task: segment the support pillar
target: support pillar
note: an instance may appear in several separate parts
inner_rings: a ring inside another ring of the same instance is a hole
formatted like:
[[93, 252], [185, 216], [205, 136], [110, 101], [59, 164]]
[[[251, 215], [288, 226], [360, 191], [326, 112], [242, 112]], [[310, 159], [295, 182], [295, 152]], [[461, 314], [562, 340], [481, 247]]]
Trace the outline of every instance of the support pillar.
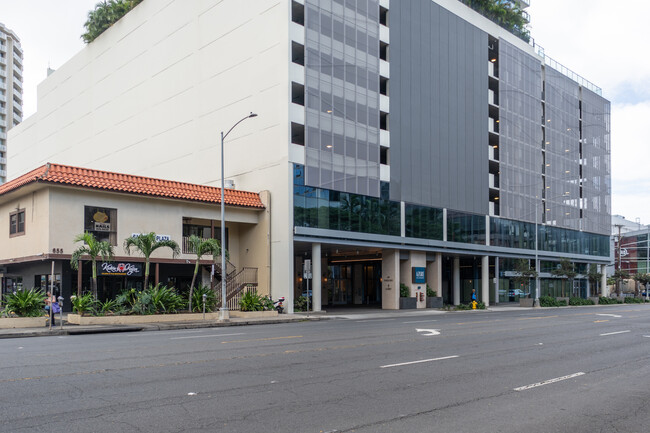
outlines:
[[486, 306], [489, 306], [489, 256], [482, 256], [481, 267], [481, 297]]
[[609, 289], [607, 285], [606, 265], [600, 265], [600, 273], [602, 274], [601, 279], [601, 292], [603, 297], [608, 297], [609, 295]]
[[460, 303], [460, 257], [454, 257], [453, 262], [453, 305], [459, 305]]
[[322, 287], [321, 250], [321, 243], [314, 243], [312, 246], [312, 302], [313, 312], [321, 311]]
[[427, 282], [433, 291], [434, 290], [436, 292], [436, 296], [441, 297], [443, 296], [442, 291], [442, 253], [436, 253], [434, 262], [428, 262], [426, 271], [427, 275]]
[[495, 292], [494, 301], [495, 305], [499, 303], [499, 286], [500, 282], [499, 275], [500, 270], [499, 269], [499, 257], [495, 257], [495, 274], [494, 272], [495, 278], [495, 285], [494, 283], [495, 288]]
[[382, 309], [399, 310], [399, 293], [400, 271], [400, 255], [398, 250], [390, 250], [384, 249], [382, 252]]

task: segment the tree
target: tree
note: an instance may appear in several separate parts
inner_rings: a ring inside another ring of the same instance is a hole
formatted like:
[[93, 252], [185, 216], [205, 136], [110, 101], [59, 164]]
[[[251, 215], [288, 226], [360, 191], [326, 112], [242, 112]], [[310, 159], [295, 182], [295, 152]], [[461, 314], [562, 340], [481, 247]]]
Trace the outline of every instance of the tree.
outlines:
[[[86, 232], [85, 233], [77, 235], [74, 240], [75, 243], [84, 241], [84, 245], [77, 248], [72, 254], [70, 264], [73, 269], [78, 270], [78, 264], [83, 255], [88, 255], [90, 258], [92, 269], [92, 291], [95, 298], [97, 297], [97, 278], [96, 263], [98, 256], [104, 261], [113, 261], [113, 247], [108, 241], [98, 241], [92, 233]], [[78, 287], [77, 293], [78, 297], [81, 297], [81, 287]]]
[[217, 239], [204, 239], [192, 234], [188, 240], [192, 250], [196, 255], [195, 267], [189, 293], [189, 311], [192, 312], [192, 301], [193, 291], [200, 264], [201, 256], [209, 254], [215, 257], [221, 255], [221, 245]]
[[649, 283], [650, 285], [650, 274], [646, 273], [638, 273], [633, 276], [633, 277], [636, 282], [637, 282], [637, 286], [635, 289], [635, 296], [639, 296], [638, 284], [643, 284], [647, 293], [648, 285]]
[[530, 294], [530, 279], [537, 278], [538, 272], [530, 267], [530, 261], [527, 259], [518, 259], [515, 264], [515, 271], [517, 274], [513, 279], [513, 280], [517, 286], [523, 286], [526, 290], [523, 291]]
[[551, 274], [561, 278], [568, 279], [571, 289], [571, 294], [573, 294], [573, 281], [577, 273], [575, 269], [574, 263], [567, 258], [561, 258], [559, 264], [559, 266], [551, 271]]
[[87, 44], [93, 41], [107, 29], [120, 19], [136, 6], [144, 0], [103, 0], [95, 5], [95, 9], [89, 11], [87, 20], [84, 25], [86, 32], [82, 34], [81, 38]]
[[148, 288], [150, 261], [151, 254], [156, 250], [160, 248], [171, 248], [173, 257], [174, 257], [180, 253], [180, 249], [177, 243], [172, 240], [158, 240], [155, 232], [151, 232], [147, 234], [139, 234], [125, 239], [124, 244], [124, 250], [130, 255], [132, 247], [136, 249], [145, 259], [144, 289]]
[[588, 270], [587, 276], [590, 283], [595, 285], [595, 289], [594, 294], [598, 294], [599, 293], [598, 286], [602, 278], [602, 273], [598, 273], [598, 265], [594, 264], [590, 264]]
[[630, 279], [630, 275], [627, 271], [619, 269], [615, 271], [613, 276], [616, 282], [616, 288], [617, 296], [620, 296], [621, 292], [621, 289], [620, 284], [622, 280]]

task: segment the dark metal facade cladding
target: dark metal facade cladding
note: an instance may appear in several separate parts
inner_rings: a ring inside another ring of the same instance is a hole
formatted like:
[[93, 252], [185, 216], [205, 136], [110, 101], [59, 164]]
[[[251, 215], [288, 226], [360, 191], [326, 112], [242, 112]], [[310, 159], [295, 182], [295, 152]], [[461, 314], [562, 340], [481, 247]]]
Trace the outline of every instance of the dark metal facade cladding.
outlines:
[[487, 76], [488, 64], [487, 33], [468, 23], [430, 0], [391, 1], [390, 14], [390, 80], [389, 84], [390, 108], [389, 128], [391, 137], [390, 156], [390, 200], [487, 215], [489, 203], [488, 174], [488, 81]]

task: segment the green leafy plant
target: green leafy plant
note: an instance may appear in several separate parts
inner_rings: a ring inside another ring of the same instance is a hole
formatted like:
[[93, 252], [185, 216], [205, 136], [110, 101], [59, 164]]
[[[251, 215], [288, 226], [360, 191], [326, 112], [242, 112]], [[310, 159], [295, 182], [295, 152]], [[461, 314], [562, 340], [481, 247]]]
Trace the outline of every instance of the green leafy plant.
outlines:
[[158, 240], [155, 232], [151, 232], [144, 234], [137, 234], [125, 239], [124, 244], [124, 249], [127, 254], [131, 254], [131, 248], [133, 248], [143, 256], [145, 260], [144, 283], [144, 288], [146, 289], [150, 288], [148, 284], [150, 268], [150, 257], [158, 248], [168, 248], [172, 250], [172, 257], [174, 257], [180, 253], [180, 249], [177, 243], [172, 240]]
[[459, 311], [470, 310], [473, 308], [470, 305], [466, 304], [460, 304], [456, 306], [455, 309]]
[[[92, 292], [95, 298], [97, 297], [97, 277], [96, 262], [98, 257], [105, 261], [109, 261], [113, 260], [113, 247], [109, 242], [97, 240], [93, 234], [86, 231], [85, 233], [77, 235], [74, 239], [74, 243], [81, 242], [85, 243], [74, 251], [73, 251], [70, 262], [71, 268], [77, 270], [82, 257], [87, 255], [90, 257], [92, 272]], [[82, 297], [81, 288], [79, 286], [77, 296]]]
[[542, 307], [558, 307], [565, 306], [567, 305], [565, 300], [557, 300], [556, 298], [549, 296], [540, 296], [539, 299], [539, 305]]
[[5, 311], [8, 313], [14, 314], [20, 317], [38, 317], [45, 314], [44, 308], [45, 306], [45, 294], [40, 290], [39, 290], [33, 288], [28, 290], [20, 290], [5, 295]]
[[594, 302], [590, 299], [585, 299], [577, 297], [571, 297], [569, 300], [569, 305], [573, 306], [594, 305]]
[[410, 297], [410, 290], [404, 283], [400, 283], [400, 297], [405, 297], [403, 298]]
[[96, 315], [106, 316], [107, 315], [120, 315], [126, 313], [125, 307], [121, 304], [115, 299], [110, 299], [103, 302], [99, 301], [97, 302], [95, 312]]
[[267, 298], [256, 293], [252, 292], [246, 292], [242, 297], [240, 301], [240, 305], [241, 311], [264, 311], [268, 305]]
[[90, 315], [95, 314], [96, 309], [98, 301], [92, 293], [88, 292], [80, 296], [72, 296], [71, 299], [72, 306], [72, 310], [78, 314], [82, 315]]
[[89, 11], [87, 20], [84, 25], [86, 31], [81, 36], [82, 40], [87, 44], [93, 41], [107, 29], [110, 27], [136, 6], [144, 0], [104, 0], [96, 4], [94, 10]]
[[624, 299], [624, 303], [628, 304], [637, 303], [642, 303], [646, 302], [641, 298], [627, 297]]
[[203, 285], [199, 285], [192, 293], [192, 312], [203, 312], [203, 295], [206, 294], [205, 312], [211, 312], [215, 311], [217, 304], [217, 298], [215, 292], [208, 286]]
[[623, 303], [617, 299], [608, 297], [599, 297], [599, 304], [602, 305], [614, 304], [618, 304]]
[[308, 302], [308, 298], [305, 296], [300, 296], [294, 299], [294, 310], [297, 311], [307, 311]]
[[429, 297], [435, 297], [437, 296], [437, 292], [432, 289], [431, 288], [427, 283], [426, 288], [426, 296]]

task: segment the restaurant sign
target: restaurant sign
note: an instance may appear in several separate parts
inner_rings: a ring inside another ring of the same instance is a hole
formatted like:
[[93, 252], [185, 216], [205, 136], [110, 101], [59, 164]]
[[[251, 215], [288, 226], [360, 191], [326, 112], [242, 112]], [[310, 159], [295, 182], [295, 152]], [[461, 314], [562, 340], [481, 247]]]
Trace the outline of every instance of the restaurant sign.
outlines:
[[102, 262], [99, 274], [103, 276], [131, 276], [138, 277], [143, 275], [142, 268], [143, 264], [139, 263], [110, 262]]

